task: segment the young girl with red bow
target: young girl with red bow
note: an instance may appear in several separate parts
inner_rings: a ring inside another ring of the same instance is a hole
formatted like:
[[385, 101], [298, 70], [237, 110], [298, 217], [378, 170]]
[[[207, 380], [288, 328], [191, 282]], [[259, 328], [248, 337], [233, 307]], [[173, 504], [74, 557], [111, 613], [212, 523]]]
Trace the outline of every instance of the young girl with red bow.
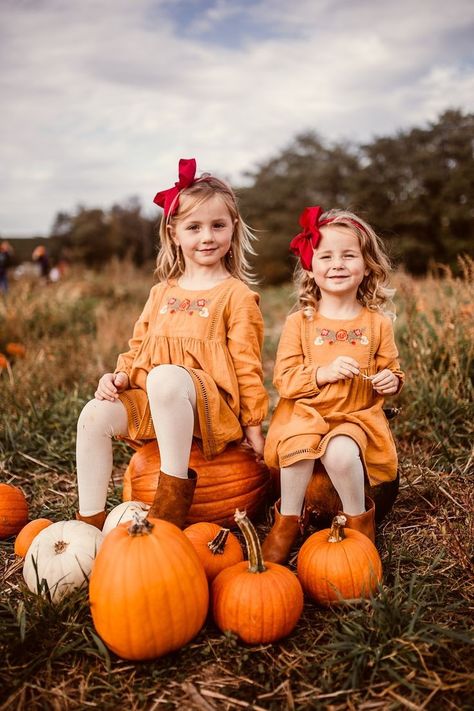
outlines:
[[281, 499], [275, 506], [275, 522], [263, 545], [264, 560], [281, 563], [285, 561], [304, 524], [303, 510], [305, 493], [317, 461], [324, 467], [341, 500], [348, 526], [375, 538], [374, 502], [365, 495], [365, 480], [374, 485], [395, 479], [397, 470], [397, 455], [386, 417], [382, 408], [385, 397], [399, 392], [404, 376], [400, 369], [391, 320], [385, 311], [394, 290], [388, 288], [389, 263], [379, 239], [368, 224], [350, 212], [334, 210], [324, 213], [320, 207], [305, 208], [299, 220], [304, 230], [291, 241], [290, 250], [300, 258], [295, 273], [300, 309], [288, 317], [280, 340], [273, 379], [280, 398], [271, 422], [265, 446], [265, 460], [268, 466], [280, 469]]
[[267, 395], [263, 385], [261, 355], [263, 325], [258, 295], [246, 285], [252, 280], [246, 254], [252, 253], [253, 235], [240, 216], [235, 196], [229, 185], [207, 173], [196, 179], [196, 161], [182, 159], [179, 163], [179, 179], [172, 188], [158, 193], [153, 201], [165, 210], [160, 229], [161, 242], [156, 271], [159, 283], [154, 286], [134, 329], [128, 351], [120, 355], [114, 372], [101, 377], [93, 400], [86, 405], [78, 419], [77, 466], [79, 501], [78, 519], [101, 527], [105, 518], [106, 495], [112, 468], [112, 437], [119, 436], [135, 440], [157, 439], [161, 462], [157, 491], [149, 515], [165, 519], [182, 527], [191, 504], [196, 484], [196, 473], [188, 468], [192, 439], [196, 437], [206, 457], [211, 458], [223, 451], [227, 444], [243, 439], [261, 458], [264, 444], [261, 425], [267, 411]]

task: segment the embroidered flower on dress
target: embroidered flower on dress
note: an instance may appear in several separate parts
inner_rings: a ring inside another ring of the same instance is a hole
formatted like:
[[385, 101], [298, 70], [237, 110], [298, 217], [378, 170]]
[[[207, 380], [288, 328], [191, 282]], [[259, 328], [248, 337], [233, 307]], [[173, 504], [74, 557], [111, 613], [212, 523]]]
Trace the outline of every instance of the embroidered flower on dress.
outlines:
[[364, 334], [366, 328], [357, 328], [347, 331], [344, 329], [340, 329], [336, 331], [331, 329], [323, 328], [321, 329], [317, 329], [318, 334], [314, 340], [315, 345], [320, 346], [327, 342], [330, 346], [337, 342], [348, 342], [352, 345], [357, 345], [358, 342], [362, 345], [366, 345], [369, 343], [368, 339]]
[[207, 306], [209, 300], [202, 298], [192, 301], [188, 297], [180, 301], [175, 297], [170, 297], [160, 310], [160, 314], [174, 314], [178, 312], [184, 312], [191, 316], [192, 316], [194, 312], [198, 312], [199, 316], [206, 318], [210, 315]]

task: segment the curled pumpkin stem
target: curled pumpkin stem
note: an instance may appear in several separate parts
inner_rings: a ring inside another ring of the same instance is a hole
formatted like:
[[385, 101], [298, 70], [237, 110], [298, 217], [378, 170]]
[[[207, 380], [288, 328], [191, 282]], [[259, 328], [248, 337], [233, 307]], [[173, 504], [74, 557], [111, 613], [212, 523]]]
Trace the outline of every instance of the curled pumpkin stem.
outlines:
[[342, 514], [334, 517], [328, 538], [328, 542], [332, 543], [336, 543], [341, 541], [345, 539], [344, 527], [347, 521], [346, 517]]
[[263, 573], [266, 569], [263, 559], [261, 547], [256, 530], [250, 520], [247, 516], [245, 511], [241, 512], [237, 508], [234, 515], [234, 519], [239, 527], [244, 537], [246, 545], [249, 564], [249, 572], [256, 573]]
[[145, 516], [141, 516], [139, 512], [135, 511], [133, 514], [133, 518], [131, 524], [128, 529], [129, 535], [134, 536], [140, 536], [146, 534], [146, 535], [150, 534], [154, 526]]
[[212, 540], [207, 543], [207, 545], [210, 550], [214, 555], [223, 554], [225, 546], [230, 530], [231, 529], [225, 528], [221, 528], [220, 530]]

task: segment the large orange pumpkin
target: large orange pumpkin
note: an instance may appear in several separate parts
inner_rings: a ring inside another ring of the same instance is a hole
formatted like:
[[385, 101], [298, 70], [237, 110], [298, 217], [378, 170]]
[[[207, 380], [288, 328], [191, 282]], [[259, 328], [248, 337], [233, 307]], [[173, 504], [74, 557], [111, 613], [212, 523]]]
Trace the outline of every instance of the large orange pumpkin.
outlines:
[[39, 518], [31, 521], [24, 526], [18, 534], [15, 540], [14, 551], [16, 555], [24, 558], [33, 540], [39, 532], [53, 523], [51, 520], [44, 518]]
[[377, 549], [368, 537], [358, 531], [344, 527], [347, 518], [341, 514], [334, 518], [331, 529], [324, 529], [310, 536], [304, 543], [299, 551], [297, 563], [297, 574], [306, 594], [322, 605], [328, 605], [346, 600], [353, 600], [367, 597], [375, 591], [382, 577], [382, 565]]
[[[312, 513], [317, 520], [319, 526], [330, 526], [333, 519], [342, 509], [341, 501], [330, 479], [323, 466], [317, 461], [309, 484], [306, 491], [305, 502], [307, 510]], [[399, 477], [398, 472], [396, 479], [392, 481], [383, 483], [376, 486], [366, 486], [366, 494], [375, 501], [375, 514], [376, 522], [380, 523], [391, 510], [393, 506], [399, 490]], [[279, 470], [272, 470], [271, 474], [274, 494], [274, 498], [279, 498]]]
[[[192, 505], [186, 523], [211, 522], [228, 527], [235, 527], [234, 514], [236, 508], [246, 509], [249, 517], [256, 517], [265, 504], [270, 482], [269, 472], [265, 465], [256, 461], [254, 454], [246, 447], [231, 445], [213, 460], [206, 460], [197, 446], [193, 443], [189, 466], [197, 472], [197, 484]], [[123, 501], [134, 500], [151, 504], [155, 494], [160, 466], [159, 451], [155, 439], [141, 447], [132, 457], [124, 476], [123, 493]]]
[[191, 525], [183, 530], [184, 533], [192, 543], [202, 563], [209, 583], [225, 568], [235, 564], [244, 560], [243, 552], [240, 544], [236, 536], [230, 532], [228, 528], [223, 528], [216, 524], [205, 522], [200, 522]]
[[142, 520], [137, 513], [134, 524], [121, 524], [108, 533], [97, 556], [90, 578], [89, 595], [93, 621], [97, 631], [108, 647], [118, 655], [126, 659], [141, 660], [156, 658], [183, 646], [197, 634], [204, 623], [208, 609], [208, 584], [203, 567], [191, 543], [181, 530], [167, 521], [151, 518]]
[[6, 538], [18, 534], [28, 521], [28, 505], [25, 497], [20, 489], [12, 485], [1, 483], [0, 486], [0, 538]]
[[264, 561], [256, 531], [244, 512], [236, 511], [235, 518], [244, 535], [248, 553], [248, 560], [224, 569], [214, 580], [211, 587], [213, 616], [218, 627], [224, 632], [229, 630], [235, 633], [245, 642], [254, 644], [272, 642], [290, 634], [299, 620], [303, 607], [303, 593], [300, 583], [294, 574], [282, 565]]

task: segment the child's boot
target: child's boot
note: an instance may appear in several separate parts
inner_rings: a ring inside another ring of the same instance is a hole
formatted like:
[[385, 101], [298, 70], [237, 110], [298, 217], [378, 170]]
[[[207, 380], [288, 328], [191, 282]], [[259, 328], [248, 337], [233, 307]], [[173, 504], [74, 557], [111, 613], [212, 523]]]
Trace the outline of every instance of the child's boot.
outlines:
[[162, 471], [160, 471], [155, 497], [147, 516], [162, 519], [174, 524], [180, 528], [184, 527], [187, 515], [191, 506], [196, 485], [197, 477], [196, 473], [193, 469], [188, 469], [188, 478], [184, 479], [179, 477], [169, 475]]
[[262, 552], [264, 561], [272, 562], [282, 564], [287, 562], [292, 547], [299, 535], [303, 534], [305, 526], [304, 515], [282, 515], [279, 510], [280, 500], [275, 503], [274, 510], [274, 523], [270, 531], [262, 544]]
[[343, 512], [339, 512], [346, 517], [346, 527], [356, 530], [364, 534], [375, 544], [375, 506], [374, 501], [370, 498], [366, 496], [365, 503], [366, 511], [358, 515], [353, 516]]
[[91, 516], [83, 516], [78, 512], [76, 512], [76, 520], [84, 522], [97, 528], [100, 530], [102, 530], [106, 517], [106, 511], [102, 511], [98, 513]]

